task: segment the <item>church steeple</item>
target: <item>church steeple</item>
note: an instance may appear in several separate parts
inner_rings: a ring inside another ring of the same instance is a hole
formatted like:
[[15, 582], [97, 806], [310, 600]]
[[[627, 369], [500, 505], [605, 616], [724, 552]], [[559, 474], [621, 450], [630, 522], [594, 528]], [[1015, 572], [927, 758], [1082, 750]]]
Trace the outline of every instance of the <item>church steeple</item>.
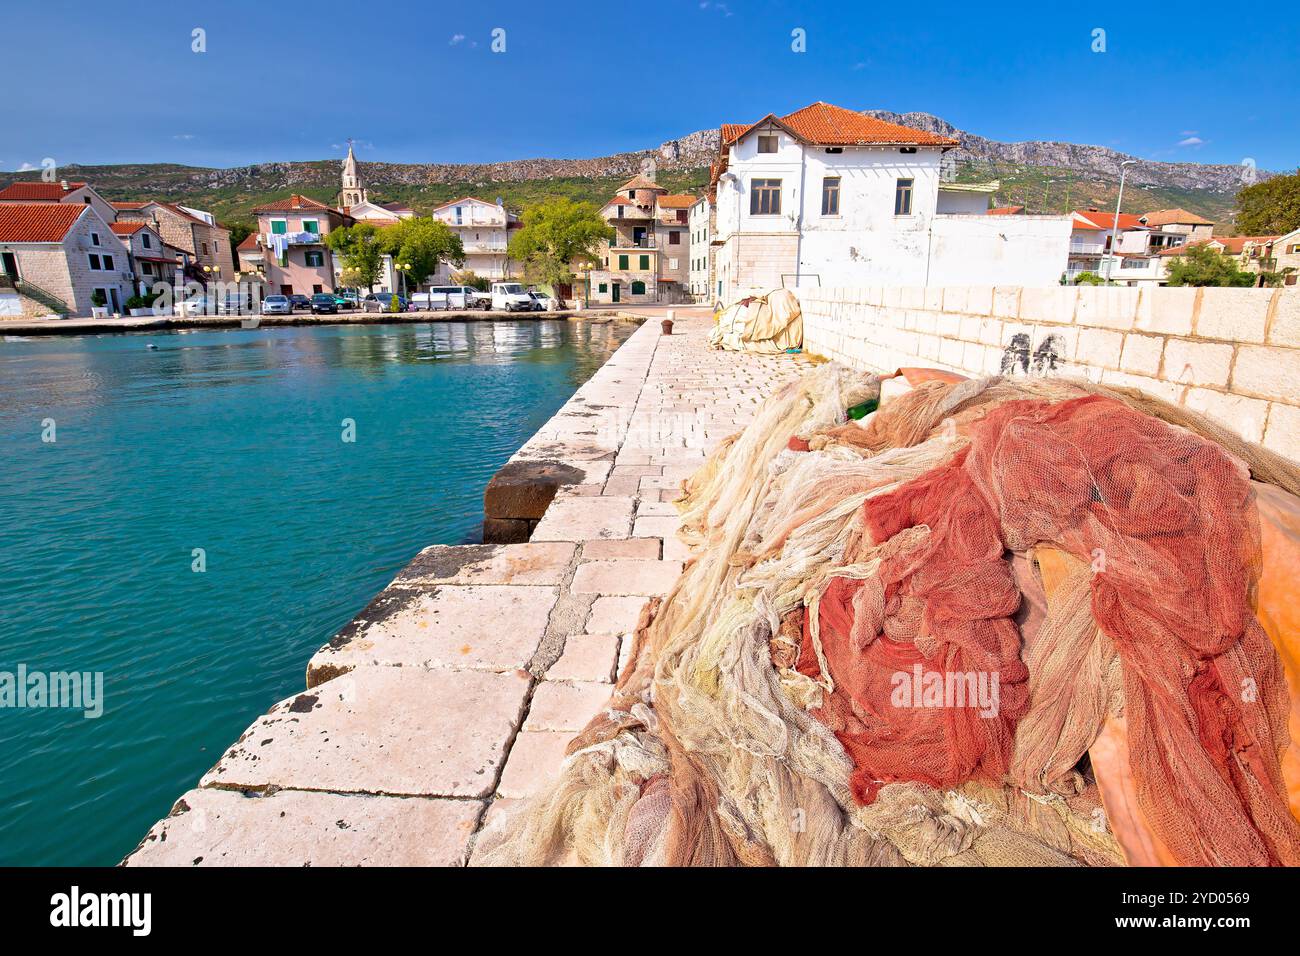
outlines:
[[358, 172], [356, 159], [353, 150], [353, 139], [348, 139], [348, 152], [342, 167], [342, 187], [340, 195], [340, 205], [345, 208], [359, 205], [367, 201], [367, 192], [361, 183]]

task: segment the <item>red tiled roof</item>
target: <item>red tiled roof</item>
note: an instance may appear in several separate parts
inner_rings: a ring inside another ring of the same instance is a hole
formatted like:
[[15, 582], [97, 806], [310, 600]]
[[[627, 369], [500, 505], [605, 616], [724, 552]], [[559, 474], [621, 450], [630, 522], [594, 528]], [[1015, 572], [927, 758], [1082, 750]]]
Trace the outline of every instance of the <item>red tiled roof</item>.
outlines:
[[130, 235], [139, 230], [145, 227], [146, 223], [137, 221], [131, 222], [116, 222], [109, 224], [111, 230], [118, 235]]
[[152, 204], [148, 202], [127, 202], [115, 201], [110, 203], [113, 208], [120, 210], [137, 210]]
[[1016, 215], [1024, 213], [1025, 207], [1021, 205], [1013, 205], [1013, 206], [993, 208], [987, 211], [986, 215]]
[[255, 232], [249, 235], [237, 245], [237, 251], [256, 251], [260, 249], [259, 234]]
[[[1115, 213], [1105, 213], [1088, 210], [1076, 210], [1072, 213], [1076, 220], [1074, 228], [1109, 230], [1115, 227], [1116, 217]], [[1148, 228], [1136, 215], [1120, 213], [1118, 217], [1118, 229], [1123, 230], [1143, 229]]]
[[57, 202], [70, 193], [86, 186], [86, 182], [69, 182], [66, 191], [61, 183], [33, 182], [15, 182], [0, 191], [0, 201], [37, 202]]
[[76, 221], [88, 207], [82, 204], [71, 204], [43, 202], [0, 204], [0, 242], [20, 243], [29, 242], [61, 242]]
[[255, 207], [252, 212], [291, 211], [333, 211], [329, 206], [299, 194], [293, 194], [286, 199], [278, 200]]
[[634, 205], [631, 201], [624, 197], [620, 196], [615, 196], [608, 201], [605, 205]]
[[955, 139], [883, 121], [858, 112], [822, 102], [817, 102], [781, 117], [771, 114], [748, 126], [725, 124], [722, 131], [723, 145], [728, 145], [762, 124], [772, 121], [785, 128], [803, 142], [815, 145], [918, 145], [952, 147], [960, 145]]
[[634, 189], [657, 190], [667, 193], [666, 188], [659, 185], [653, 181], [642, 175], [638, 174], [619, 187], [619, 191]]
[[660, 207], [678, 209], [689, 208], [697, 201], [697, 197], [687, 194], [675, 194], [671, 195], [662, 195], [657, 198], [657, 203]]
[[1200, 216], [1181, 208], [1175, 208], [1153, 211], [1141, 217], [1150, 226], [1159, 226], [1171, 224], [1190, 225], [1213, 225], [1214, 223]]

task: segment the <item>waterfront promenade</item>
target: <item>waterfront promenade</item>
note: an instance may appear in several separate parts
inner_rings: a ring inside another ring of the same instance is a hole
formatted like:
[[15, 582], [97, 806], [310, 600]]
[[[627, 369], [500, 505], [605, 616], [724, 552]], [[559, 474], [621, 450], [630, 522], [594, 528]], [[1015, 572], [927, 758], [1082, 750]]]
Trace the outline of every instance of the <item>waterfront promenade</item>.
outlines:
[[648, 598], [669, 591], [690, 554], [675, 537], [677, 486], [703, 461], [708, 449], [749, 422], [767, 395], [805, 370], [802, 358], [713, 352], [703, 343], [710, 326], [707, 311], [678, 309], [674, 336], [661, 336], [659, 308], [516, 456], [516, 460], [556, 462], [579, 483], [561, 488], [526, 544], [428, 547], [307, 664], [306, 688], [261, 715], [126, 859], [126, 865], [461, 865], [471, 859], [479, 832], [556, 774], [567, 742], [607, 700], [638, 615]]

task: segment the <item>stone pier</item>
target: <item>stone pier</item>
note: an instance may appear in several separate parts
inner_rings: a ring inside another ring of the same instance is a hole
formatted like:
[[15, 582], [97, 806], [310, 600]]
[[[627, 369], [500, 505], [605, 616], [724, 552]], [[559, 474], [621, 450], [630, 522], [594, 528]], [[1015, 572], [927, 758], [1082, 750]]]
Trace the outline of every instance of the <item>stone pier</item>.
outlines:
[[520, 474], [548, 465], [561, 479], [531, 525], [527, 543], [429, 547], [307, 663], [306, 688], [259, 717], [126, 859], [126, 865], [462, 865], [472, 857], [478, 832], [557, 773], [567, 741], [606, 700], [644, 602], [671, 589], [689, 553], [675, 537], [677, 488], [719, 441], [748, 424], [766, 396], [806, 368], [798, 357], [724, 353], [707, 350], [708, 313], [678, 309], [674, 336], [663, 337], [657, 311], [514, 457]]

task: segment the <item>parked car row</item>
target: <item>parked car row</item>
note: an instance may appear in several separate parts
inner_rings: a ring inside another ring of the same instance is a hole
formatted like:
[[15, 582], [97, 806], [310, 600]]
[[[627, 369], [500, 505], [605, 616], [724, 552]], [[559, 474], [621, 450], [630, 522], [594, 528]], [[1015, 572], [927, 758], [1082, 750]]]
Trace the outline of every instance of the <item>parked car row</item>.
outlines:
[[398, 301], [398, 311], [496, 310], [505, 312], [557, 311], [559, 303], [549, 294], [526, 289], [521, 283], [513, 282], [492, 283], [491, 292], [484, 292], [468, 286], [437, 286], [426, 292], [417, 292], [409, 297], [389, 292], [374, 292], [363, 295], [356, 289], [341, 289], [332, 293], [319, 292], [309, 296], [301, 294], [275, 294], [266, 296], [262, 301], [261, 312], [266, 315], [289, 315], [296, 311], [309, 311], [316, 314], [334, 314], [342, 310], [360, 309], [364, 312], [390, 312], [394, 298]]

